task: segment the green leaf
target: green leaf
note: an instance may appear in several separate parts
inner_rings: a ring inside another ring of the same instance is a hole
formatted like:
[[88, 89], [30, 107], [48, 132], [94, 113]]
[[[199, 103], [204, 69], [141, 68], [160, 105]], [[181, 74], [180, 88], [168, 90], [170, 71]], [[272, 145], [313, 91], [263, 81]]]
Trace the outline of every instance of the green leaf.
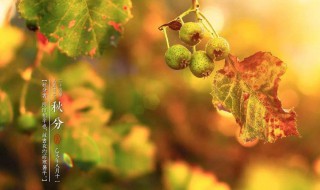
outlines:
[[115, 146], [115, 165], [117, 169], [116, 173], [122, 177], [128, 178], [135, 177], [151, 172], [154, 169], [155, 147], [153, 143], [149, 141], [150, 132], [147, 128], [140, 126], [132, 126], [130, 132], [119, 141]]
[[64, 107], [64, 111], [61, 117], [65, 124], [57, 133], [61, 133], [62, 135], [61, 152], [69, 155], [74, 162], [74, 165], [79, 167], [84, 170], [90, 169], [93, 167], [102, 167], [108, 169], [112, 169], [114, 164], [114, 155], [112, 146], [115, 136], [113, 132], [109, 129], [104, 127], [110, 118], [111, 112], [104, 109], [101, 105], [100, 97], [90, 89], [82, 87], [76, 87], [69, 91], [66, 91], [64, 95], [65, 99], [62, 103]]
[[19, 6], [19, 11], [26, 20], [37, 20], [41, 31], [51, 42], [57, 42], [59, 48], [68, 55], [73, 57], [83, 55], [95, 56], [103, 53], [106, 48], [112, 46], [116, 46], [123, 31], [123, 26], [131, 17], [131, 0], [41, 0], [21, 0]]
[[72, 89], [76, 86], [83, 86], [91, 88], [97, 90], [102, 90], [104, 87], [104, 82], [101, 77], [97, 74], [89, 63], [85, 62], [79, 62], [76, 64], [72, 65], [68, 67], [62, 72], [59, 75], [59, 80], [60, 78], [63, 82], [63, 87], [67, 90]]
[[[67, 154], [71, 157], [74, 162], [74, 164], [84, 170], [87, 170], [91, 168], [100, 162], [100, 153], [97, 144], [92, 137], [81, 130], [78, 129], [66, 128], [63, 131], [62, 139], [60, 148], [60, 152], [63, 154]], [[53, 146], [52, 145], [51, 151], [55, 150], [56, 145], [52, 144]]]
[[269, 53], [259, 52], [240, 62], [235, 56], [230, 56], [226, 60], [224, 68], [217, 72], [213, 84], [213, 90], [212, 94], [213, 98], [213, 103], [218, 109], [227, 111], [233, 114], [237, 122], [241, 127], [240, 136], [243, 141], [251, 141], [257, 138], [269, 142], [274, 142], [280, 138], [293, 135], [298, 136], [299, 134], [296, 127], [296, 114], [292, 109], [286, 110], [282, 109], [281, 103], [277, 96], [278, 86], [281, 76], [285, 73], [286, 65], [279, 59], [273, 56]]

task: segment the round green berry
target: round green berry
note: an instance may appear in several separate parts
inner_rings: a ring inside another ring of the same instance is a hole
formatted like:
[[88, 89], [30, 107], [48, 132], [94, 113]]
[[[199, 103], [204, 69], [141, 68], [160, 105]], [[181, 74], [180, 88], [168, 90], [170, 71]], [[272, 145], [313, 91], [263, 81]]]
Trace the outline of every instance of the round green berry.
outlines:
[[165, 54], [165, 60], [167, 65], [171, 68], [177, 70], [183, 69], [187, 67], [190, 63], [191, 57], [191, 53], [187, 48], [182, 45], [174, 45], [169, 48], [168, 49]]
[[206, 77], [210, 75], [214, 69], [214, 63], [207, 55], [205, 51], [196, 51], [192, 56], [191, 62], [189, 66], [191, 71], [193, 74], [194, 75], [199, 78]]
[[229, 44], [226, 39], [225, 39], [221, 37], [217, 37], [209, 40], [206, 46], [206, 52], [209, 57], [214, 60], [218, 61], [226, 58], [230, 52], [230, 49]]
[[204, 36], [204, 30], [202, 26], [198, 23], [194, 22], [188, 22], [184, 24], [183, 24], [179, 32], [179, 36], [180, 40], [181, 40], [185, 43], [191, 46], [193, 46], [197, 44], [201, 41]]
[[18, 121], [18, 122], [17, 126], [19, 131], [26, 132], [31, 132], [35, 130], [37, 126], [37, 120], [36, 118], [32, 113], [28, 112], [24, 114], [19, 116]]

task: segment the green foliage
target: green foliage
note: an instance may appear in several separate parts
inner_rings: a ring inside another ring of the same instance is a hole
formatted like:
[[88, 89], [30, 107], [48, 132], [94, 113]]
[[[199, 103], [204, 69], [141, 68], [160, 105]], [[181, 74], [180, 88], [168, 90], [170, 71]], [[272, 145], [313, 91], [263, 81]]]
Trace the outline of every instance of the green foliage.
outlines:
[[78, 0], [73, 1], [57, 0], [44, 0], [39, 2], [38, 0], [21, 0], [19, 4], [19, 11], [26, 20], [37, 20], [41, 32], [48, 38], [50, 42], [57, 42], [59, 49], [66, 53], [68, 55], [73, 57], [83, 55], [93, 56], [102, 54], [107, 47], [116, 46], [123, 31], [123, 26], [131, 17], [131, 0], [125, 0], [116, 1], [110, 0], [101, 0], [97, 1], [93, 0], [86, 1]]
[[[100, 91], [102, 90], [104, 86], [104, 82], [97, 74], [92, 68], [89, 63], [85, 62], [78, 62], [77, 64], [70, 66], [65, 69], [60, 73], [59, 72], [59, 77], [63, 82], [63, 87], [67, 90], [72, 89], [75, 87], [79, 86], [83, 86], [91, 89]], [[87, 73], [85, 74], [82, 73]]]
[[299, 135], [296, 126], [296, 113], [292, 110], [282, 110], [281, 103], [277, 96], [277, 92], [280, 78], [285, 72], [287, 66], [279, 59], [271, 55], [270, 53], [259, 52], [239, 62], [237, 57], [231, 56], [226, 61], [224, 68], [217, 72], [214, 80], [212, 93], [213, 99], [213, 103], [218, 109], [228, 111], [232, 113], [241, 127], [240, 137], [245, 141], [251, 141], [257, 138], [269, 142], [275, 142], [277, 139], [292, 135]]
[[118, 171], [117, 170], [117, 174], [125, 178], [132, 177], [136, 177], [143, 174], [150, 172], [154, 169], [154, 161], [153, 159], [155, 155], [155, 148], [152, 142], [150, 142], [149, 137], [150, 133], [148, 129], [142, 126], [132, 126], [130, 132], [126, 135], [122, 137], [121, 141], [118, 141], [115, 145], [115, 165]]
[[[100, 59], [72, 59], [59, 52], [51, 52], [56, 46], [63, 52], [72, 57], [84, 55], [97, 56], [110, 46], [116, 46], [124, 29], [124, 25], [131, 17], [131, 0], [125, 0], [90, 0], [82, 1], [42, 0], [22, 0], [18, 2], [20, 14], [26, 19], [27, 28], [35, 32], [22, 33], [21, 29], [9, 26], [0, 29], [0, 68], [7, 67], [0, 73], [0, 86], [6, 92], [0, 91], [0, 145], [1, 161], [6, 161], [0, 164], [0, 189], [22, 189], [30, 183], [41, 188], [40, 176], [42, 135], [43, 130], [38, 119], [42, 116], [41, 103], [41, 80], [54, 78], [62, 81], [63, 95], [56, 99], [63, 103], [63, 113], [50, 113], [51, 119], [59, 117], [64, 122], [59, 131], [51, 126], [51, 173], [54, 173], [55, 149], [59, 145], [61, 160], [66, 167], [61, 167], [62, 179], [61, 183], [44, 183], [44, 188], [75, 189], [138, 189], [194, 190], [203, 189], [230, 190], [229, 186], [218, 181], [212, 171], [217, 172], [219, 177], [233, 186], [247, 160], [248, 155], [252, 158], [262, 154], [274, 153], [272, 145], [258, 145], [256, 150], [262, 147], [263, 151], [249, 151], [238, 144], [237, 140], [230, 140], [235, 134], [234, 128], [225, 129], [234, 123], [227, 118], [221, 117], [204, 100], [207, 87], [203, 87], [205, 83], [182, 71], [183, 77], [168, 75], [162, 66], [161, 57], [163, 49], [158, 46], [160, 38], [150, 26], [166, 17], [156, 10], [163, 5], [161, 1], [136, 1], [136, 19], [130, 28], [128, 40], [120, 47]], [[232, 113], [241, 127], [240, 137], [246, 142], [254, 141], [245, 145], [247, 147], [256, 145], [256, 137], [266, 142], [274, 142], [280, 138], [291, 135], [298, 135], [295, 120], [295, 111], [283, 109], [277, 93], [280, 77], [285, 73], [285, 66], [282, 61], [268, 53], [260, 52], [240, 62], [233, 56], [229, 55], [229, 43], [215, 32], [211, 25], [201, 12], [195, 0], [192, 7], [168, 23], [161, 26], [167, 40], [168, 49], [165, 55], [165, 61], [171, 69], [182, 69], [188, 66], [195, 77], [208, 77], [220, 63], [213, 63], [226, 58], [226, 66], [215, 74], [212, 93], [214, 105], [219, 109]], [[304, 176], [291, 170], [280, 170], [279, 175], [270, 175], [276, 171], [273, 167], [266, 172], [254, 167], [247, 180], [257, 182], [245, 183], [242, 189], [311, 189], [311, 181]], [[170, 47], [166, 29], [170, 29], [179, 34], [180, 40], [190, 46], [174, 45]], [[9, 127], [5, 131], [1, 128], [9, 125], [29, 134], [37, 129], [31, 136], [17, 133]], [[194, 14], [196, 22], [184, 22], [185, 15]], [[286, 147], [279, 143], [276, 148], [283, 154]], [[209, 39], [205, 51], [200, 40]], [[177, 7], [179, 3], [171, 1], [170, 8]], [[284, 175], [295, 181], [290, 185]], [[310, 151], [311, 161], [317, 153]], [[315, 164], [314, 169], [319, 174], [320, 167]], [[7, 163], [19, 162], [17, 167]], [[297, 140], [287, 142], [294, 146]], [[20, 56], [13, 56], [17, 49]], [[295, 164], [302, 164], [300, 157]], [[171, 161], [179, 158], [187, 161]], [[30, 139], [34, 141], [38, 146], [31, 144]], [[12, 122], [14, 114], [17, 121]], [[13, 61], [9, 68], [6, 64]], [[238, 40], [230, 39], [234, 43]], [[25, 44], [23, 40], [27, 36]]]
[[[128, 178], [137, 177], [153, 170], [154, 154], [154, 144], [149, 141], [149, 130], [144, 127], [132, 125], [125, 125], [107, 126], [111, 113], [112, 112], [102, 107], [102, 94], [98, 93], [104, 88], [104, 84], [102, 80], [92, 69], [87, 63], [81, 63], [71, 66], [61, 73], [60, 77], [64, 82], [66, 88], [64, 95], [61, 99], [64, 105], [64, 112], [61, 116], [64, 120], [66, 124], [61, 132], [62, 134], [62, 141], [61, 148], [62, 152], [71, 158], [75, 166], [87, 171], [87, 170], [97, 168], [109, 171], [115, 175], [124, 178]], [[88, 75], [81, 75], [84, 71]], [[53, 144], [53, 150], [56, 145]]]
[[0, 124], [0, 131], [7, 125], [12, 122], [13, 116], [13, 111], [11, 102], [7, 94], [4, 92], [0, 90]]

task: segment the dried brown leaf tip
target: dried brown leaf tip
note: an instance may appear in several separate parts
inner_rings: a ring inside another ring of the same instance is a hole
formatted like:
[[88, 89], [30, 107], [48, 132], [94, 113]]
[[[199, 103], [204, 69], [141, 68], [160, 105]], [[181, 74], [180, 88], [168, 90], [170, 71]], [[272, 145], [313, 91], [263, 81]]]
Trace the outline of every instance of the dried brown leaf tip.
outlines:
[[167, 26], [171, 29], [176, 31], [180, 30], [180, 29], [182, 26], [181, 22], [178, 20], [174, 20], [170, 22], [162, 25], [159, 27], [159, 30], [163, 30], [161, 29], [165, 26]]

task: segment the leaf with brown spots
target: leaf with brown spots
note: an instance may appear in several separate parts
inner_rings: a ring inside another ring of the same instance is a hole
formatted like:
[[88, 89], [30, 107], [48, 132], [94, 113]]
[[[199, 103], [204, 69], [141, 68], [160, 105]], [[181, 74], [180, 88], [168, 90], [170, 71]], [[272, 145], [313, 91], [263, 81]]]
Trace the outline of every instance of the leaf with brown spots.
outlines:
[[50, 42], [57, 42], [59, 49], [68, 55], [74, 57], [83, 55], [87, 55], [92, 57], [102, 54], [107, 47], [116, 46], [123, 31], [124, 24], [132, 17], [131, 12], [131, 0], [41, 0], [21, 0], [19, 4], [19, 11], [26, 20], [32, 20], [37, 21], [41, 32], [48, 38]]
[[233, 114], [241, 128], [240, 136], [245, 142], [253, 140], [257, 138], [269, 142], [274, 142], [278, 139], [288, 136], [299, 136], [296, 126], [296, 113], [291, 109], [282, 109], [282, 106], [277, 94], [280, 77], [285, 73], [286, 65], [279, 59], [270, 53], [262, 52], [257, 52], [257, 53], [247, 58], [240, 62], [237, 57], [230, 55], [226, 60], [224, 68], [218, 71], [213, 82], [213, 90], [212, 94], [213, 98], [213, 103], [218, 109], [227, 111]]

